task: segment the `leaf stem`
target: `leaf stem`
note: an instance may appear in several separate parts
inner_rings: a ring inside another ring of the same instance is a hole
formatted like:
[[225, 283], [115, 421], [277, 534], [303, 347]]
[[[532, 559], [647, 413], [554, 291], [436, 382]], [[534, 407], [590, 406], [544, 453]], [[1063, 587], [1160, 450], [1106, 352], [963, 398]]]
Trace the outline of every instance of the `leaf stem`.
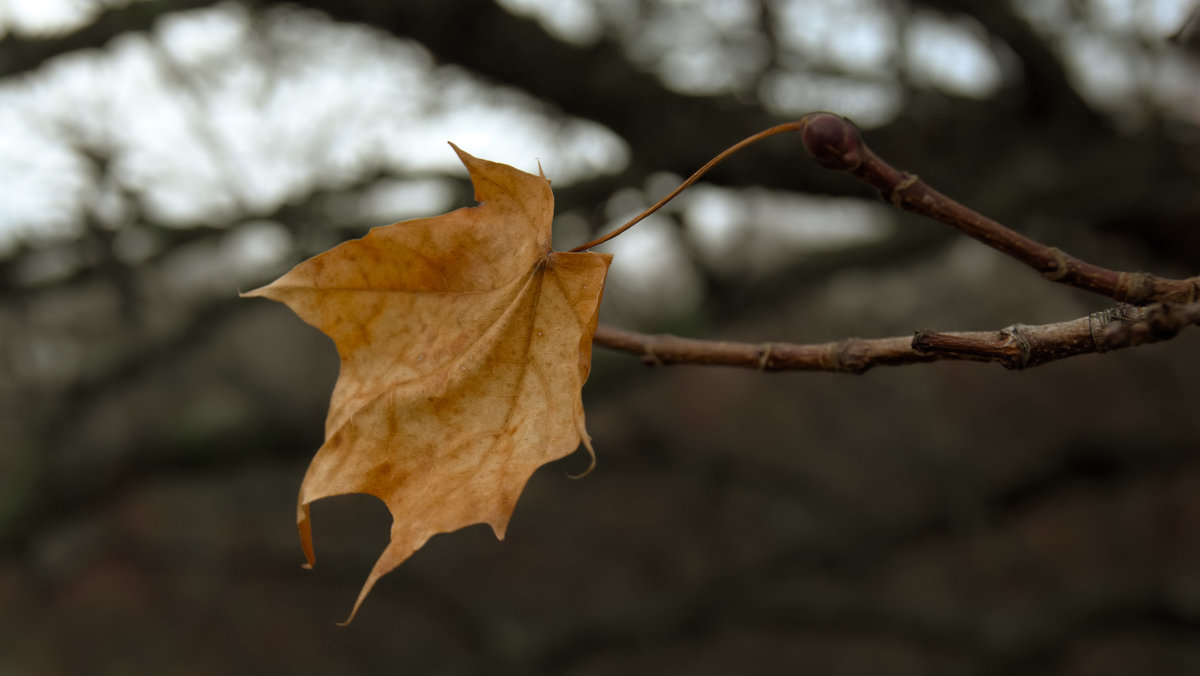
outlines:
[[793, 131], [802, 131], [808, 124], [806, 118], [781, 124], [757, 133], [742, 140], [718, 154], [710, 160], [674, 190], [656, 203], [616, 229], [594, 240], [569, 250], [571, 252], [579, 252], [596, 247], [620, 235], [664, 206], [692, 185], [713, 168], [733, 154], [756, 142], [778, 134]]

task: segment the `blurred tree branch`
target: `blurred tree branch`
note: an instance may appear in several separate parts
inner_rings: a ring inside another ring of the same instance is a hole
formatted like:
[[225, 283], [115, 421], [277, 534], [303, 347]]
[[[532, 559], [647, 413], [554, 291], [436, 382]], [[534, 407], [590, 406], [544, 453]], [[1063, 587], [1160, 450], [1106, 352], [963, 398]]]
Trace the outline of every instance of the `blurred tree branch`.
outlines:
[[1022, 79], [1018, 86], [1023, 89], [1023, 105], [1041, 125], [1052, 124], [1056, 118], [1073, 125], [1083, 124], [1093, 129], [1103, 129], [1105, 125], [1102, 119], [1079, 94], [1073, 85], [1060, 58], [1046, 41], [1024, 20], [1016, 15], [1009, 6], [989, 0], [919, 0], [919, 4], [944, 13], [967, 15], [979, 22], [990, 35], [1010, 48], [1020, 61]]
[[213, 5], [215, 0], [155, 0], [151, 2], [130, 2], [116, 8], [104, 10], [95, 20], [76, 30], [65, 34], [46, 37], [25, 37], [10, 33], [0, 40], [0, 78], [7, 78], [36, 69], [55, 57], [83, 50], [101, 48], [118, 36], [131, 32], [148, 32], [160, 18], [177, 12]]
[[[1185, 160], [1167, 140], [1082, 133], [1105, 126], [1069, 83], [1060, 60], [1025, 22], [995, 3], [975, 2], [966, 5], [925, 0], [920, 4], [941, 11], [971, 15], [1020, 58], [1026, 94], [1019, 101], [1005, 95], [991, 101], [938, 97], [913, 91], [917, 116], [903, 115], [873, 132], [880, 148], [914, 157], [936, 145], [940, 163], [929, 172], [946, 190], [981, 205], [1002, 221], [1037, 210], [1051, 217], [1071, 216], [1122, 231], [1129, 229], [1132, 205], [1119, 201], [1141, 188], [1137, 211], [1149, 223], [1186, 224], [1200, 218], [1196, 205], [1146, 177], [1181, 173]], [[751, 98], [726, 94], [695, 97], [670, 90], [654, 75], [633, 64], [617, 39], [608, 35], [587, 46], [569, 44], [547, 34], [536, 21], [512, 15], [491, 0], [444, 3], [378, 3], [370, 0], [246, 3], [252, 12], [296, 5], [322, 11], [338, 21], [361, 22], [422, 44], [442, 63], [457, 64], [494, 82], [516, 87], [567, 113], [602, 123], [626, 140], [632, 150], [630, 166], [619, 176], [603, 181], [597, 192], [637, 184], [656, 171], [686, 174], [707, 159], [709, 145], [696, 139], [731, 141], [783, 121]], [[0, 75], [24, 72], [52, 57], [78, 49], [98, 47], [125, 30], [148, 30], [158, 17], [213, 3], [196, 0], [159, 0], [107, 11], [88, 27], [62, 37], [45, 39], [5, 38], [0, 45]], [[756, 185], [837, 195], [862, 194], [825, 175], [797, 168], [796, 154], [781, 144], [756, 149], [754, 161], [727, 165], [710, 180], [722, 184]], [[1009, 200], [984, 205], [980, 197], [1001, 192], [996, 183], [1002, 176], [1018, 176], [1032, 152], [1057, 162], [1066, 157], [1126, 157], [1124, 162], [1075, 161], [1053, 168], [1062, 198], [1041, 195], [1035, 204]], [[1200, 249], [1200, 240], [1175, 227], [1160, 252], [1169, 256]], [[1067, 197], [1115, 182], [1130, 187], [1130, 192], [1103, 191], [1099, 200], [1076, 201]], [[986, 177], [939, 168], [976, 165], [979, 157], [989, 157]], [[1024, 127], [1019, 146], [993, 130], [1015, 126]], [[663, 134], [661, 120], [670, 120], [672, 134]]]
[[[974, 483], [946, 466], [932, 473], [917, 509], [868, 493], [879, 468], [863, 461], [855, 484], [822, 483], [811, 458], [857, 453], [847, 447], [782, 447], [794, 467], [750, 453], [754, 430], [738, 430], [741, 454], [706, 444], [667, 450], [670, 427], [639, 430], [638, 460], [669, 458], [676, 483], [685, 485], [707, 452], [719, 457], [703, 477], [703, 527], [716, 559], [736, 558], [736, 567], [682, 580], [641, 601], [633, 625], [581, 613], [544, 639], [540, 664], [548, 672], [566, 671], [601, 650], [643, 652], [647, 640], [684, 646], [744, 630], [834, 632], [840, 637], [880, 636], [915, 644], [924, 652], [964, 656], [962, 663], [1019, 672], [1057, 663], [1065, 652], [1114, 626], [1194, 637], [1196, 616], [1178, 589], [1190, 567], [1173, 558], [1192, 503], [1157, 502], [1155, 516], [1134, 526], [1165, 529], [1161, 549], [1146, 555], [1148, 573], [1122, 578], [1127, 587], [1094, 586], [1086, 605], [1052, 579], [1025, 613], [982, 593], [958, 608], [872, 597], [906, 582], [897, 572], [921, 548], [938, 549], [931, 566], [967, 559], [959, 573], [987, 584], [1021, 578], [987, 576], [1028, 551], [1028, 538], [992, 557], [1015, 521], [1041, 519], [1063, 502], [1079, 497], [1110, 507], [1137, 482], [1150, 483], [1156, 496], [1179, 474], [1196, 472], [1194, 445], [1169, 442], [1173, 434], [1190, 434], [1188, 399], [1173, 408], [1146, 392], [1186, 387], [1186, 342], [1126, 363], [1144, 382], [1129, 390], [1113, 384], [1122, 417], [1169, 422], [1114, 441], [1108, 420], [1047, 436], [1036, 426], [996, 441], [978, 427], [884, 447], [879, 456], [929, 469], [922, 452], [958, 454], [994, 481]], [[900, 117], [870, 133], [877, 148], [911, 160], [932, 183], [1022, 232], [1071, 247], [1099, 227], [1119, 233], [1162, 261], [1195, 271], [1200, 205], [1194, 198], [1194, 145], [1152, 121], [1141, 134], [1118, 133], [1074, 91], [1054, 47], [1001, 3], [926, 0], [919, 5], [971, 16], [1016, 54], [1022, 79], [986, 101], [912, 89]], [[38, 497], [0, 538], [5, 555], [35, 571], [37, 550], [72, 522], [108, 517], [149, 478], [243, 469], [249, 463], [298, 462], [320, 433], [321, 413], [314, 408], [287, 417], [245, 373], [225, 373], [193, 355], [247, 318], [229, 299], [157, 299], [172, 304], [177, 325], [104, 324], [74, 338], [111, 335], [125, 348], [111, 360], [87, 360], [76, 382], [50, 384], [41, 396], [6, 396], [10, 414], [38, 427], [29, 448]], [[640, 187], [656, 171], [687, 173], [706, 159], [709, 149], [779, 121], [748, 89], [729, 95], [691, 96], [674, 91], [640, 67], [612, 33], [589, 45], [568, 44], [490, 2], [318, 2], [300, 4], [425, 44], [437, 59], [531, 94], [553, 108], [605, 124], [630, 144], [632, 163], [624, 173], [573, 184], [556, 191], [560, 207], [598, 215], [616, 189]], [[317, 239], [355, 236], [369, 226], [353, 208], [353, 196], [381, 179], [412, 177], [371, 168], [351, 185], [322, 185], [269, 213], [228, 214], [192, 228], [171, 227], [142, 212], [136, 225], [153, 230], [159, 248], [129, 269], [117, 270], [94, 249], [111, 246], [111, 233], [94, 226], [77, 240], [28, 245], [0, 260], [0, 302], [32, 311], [78, 291], [132, 281], [150, 289], [173, 255], [213, 246], [247, 220], [282, 223], [292, 235], [292, 259], [324, 247]], [[727, 326], [785, 304], [839, 268], [911, 264], [954, 236], [898, 227], [892, 239], [792, 264], [766, 282], [713, 280], [704, 311]], [[207, 381], [214, 378], [256, 403], [243, 410], [256, 424], [215, 424], [193, 439], [161, 438], [142, 427], [129, 443], [92, 437], [82, 421], [103, 419], [108, 427], [130, 423], [111, 417], [113, 399], [150, 381], [170, 384], [160, 409], [130, 412], [174, 426], [181, 393]], [[43, 39], [11, 36], [0, 41], [0, 74], [32, 79], [34, 70], [62, 53], [102, 47], [124, 32], [150, 30], [162, 15], [217, 3], [162, 0], [113, 9], [76, 33]], [[1195, 302], [1130, 307], [1035, 328], [1074, 336], [1058, 345], [1108, 349], [1162, 337], [1195, 321]], [[804, 165], [795, 146], [779, 143], [722, 169], [713, 183], [862, 197], [869, 189]], [[929, 332], [889, 339], [904, 360], [973, 359], [1028, 366], [1021, 343], [1030, 326], [990, 332]], [[739, 551], [731, 534], [750, 531], [744, 521], [725, 526], [742, 491], [810, 508], [829, 529], [814, 536], [771, 502], [754, 509], [793, 528], [765, 558]], [[13, 276], [23, 255], [53, 248], [76, 254], [77, 273], [32, 286], [17, 284]], [[990, 379], [981, 371], [921, 369], [935, 374], [946, 401]], [[785, 347], [749, 344], [743, 360], [748, 368], [776, 367]], [[635, 351], [669, 363], [667, 345], [635, 333]], [[1070, 567], [1056, 562], [1021, 560], [1046, 579]], [[1030, 444], [1042, 465], [1014, 462], [1011, 446]], [[854, 424], [890, 413], [865, 397]], [[904, 380], [900, 415], [913, 411], [914, 378]], [[1119, 358], [1091, 371], [1108, 382], [1122, 372]], [[635, 454], [612, 453], [605, 471], [619, 474]], [[78, 490], [76, 458], [91, 460], [87, 490]], [[672, 574], [666, 564], [653, 560], [629, 576]], [[14, 335], [49, 328], [14, 314]], [[247, 2], [242, 5], [263, 16], [288, 2]], [[855, 397], [890, 378], [854, 379]], [[865, 502], [886, 503], [887, 516], [873, 521]], [[1030, 233], [1029, 222], [1038, 219], [1060, 229]], [[918, 424], [948, 429], [954, 421], [922, 418]], [[653, 379], [677, 387], [682, 370]], [[430, 612], [448, 613], [446, 599], [433, 599]], [[1012, 425], [1014, 410], [1003, 407], [994, 416]], [[1116, 519], [1103, 527], [1118, 533], [1129, 526]], [[898, 196], [920, 199], [912, 182]], [[756, 378], [759, 387], [793, 382]], [[493, 641], [483, 650], [509, 658]], [[464, 618], [473, 605], [457, 596]], [[788, 400], [788, 406], [808, 407], [811, 400]], [[102, 452], [116, 459], [100, 468]], [[1156, 412], [1136, 418], [1142, 405]]]
[[[1168, 223], [1200, 219], [1198, 206], [1147, 177], [1187, 173], [1186, 161], [1175, 144], [1157, 136], [1132, 138], [1101, 132], [1107, 125], [1082, 99], [1067, 78], [1062, 62], [1026, 23], [995, 3], [975, 2], [966, 8], [937, 0], [922, 3], [940, 10], [974, 16], [1020, 58], [1026, 96], [985, 101], [938, 98], [936, 107], [912, 106], [923, 113], [901, 116], [872, 132], [880, 148], [915, 158], [936, 149], [937, 165], [928, 170], [946, 190], [974, 201], [1005, 191], [995, 184], [1020, 176], [1030, 156], [1058, 163], [1053, 169], [1062, 195], [1092, 194], [1093, 200], [1054, 200], [1042, 195], [1036, 204], [1009, 200], [985, 205], [1001, 221], [1034, 212], [1119, 225], [1133, 205], [1113, 202], [1127, 193], [1097, 191], [1097, 187], [1120, 182], [1154, 198], [1139, 200], [1136, 208], [1143, 221]], [[513, 16], [490, 0], [444, 3], [379, 3], [368, 0], [304, 0], [297, 4], [321, 11], [340, 21], [362, 22], [419, 42], [444, 63], [458, 64], [497, 83], [514, 86], [572, 114], [602, 123], [626, 140], [631, 149], [631, 165], [609, 185], [635, 185], [656, 170], [686, 175], [709, 158], [709, 145], [696, 139], [731, 142], [783, 121], [754, 101], [728, 94], [695, 96], [675, 92], [631, 62], [616, 38], [606, 37], [588, 46], [570, 45], [547, 34], [534, 20]], [[800, 168], [795, 151], [780, 143], [756, 148], [753, 160], [726, 165], [709, 179], [717, 184], [754, 185], [835, 195], [862, 195], [828, 176]], [[1017, 146], [1012, 137], [993, 133], [996, 128], [1022, 128]], [[982, 158], [988, 158], [984, 174], [944, 168], [977, 166]], [[1166, 246], [1161, 255], [1178, 255], [1178, 246]], [[1176, 237], [1200, 244], [1200, 238], [1177, 233]], [[670, 120], [671, 134], [662, 134], [662, 120]]]

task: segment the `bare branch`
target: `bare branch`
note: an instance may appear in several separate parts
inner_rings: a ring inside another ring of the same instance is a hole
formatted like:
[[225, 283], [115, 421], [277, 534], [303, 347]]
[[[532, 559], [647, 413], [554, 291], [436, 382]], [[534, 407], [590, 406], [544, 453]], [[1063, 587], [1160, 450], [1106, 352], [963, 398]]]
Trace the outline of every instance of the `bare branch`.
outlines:
[[594, 343], [640, 355], [644, 364], [655, 366], [683, 363], [745, 367], [766, 371], [799, 370], [858, 373], [879, 365], [899, 365], [938, 360], [939, 356], [920, 353], [911, 348], [912, 337], [869, 339], [850, 338], [821, 344], [800, 344], [773, 342], [748, 343], [691, 339], [667, 334], [651, 335], [600, 325], [594, 336]]
[[1078, 355], [1103, 352], [1168, 339], [1187, 326], [1200, 323], [1200, 301], [1184, 304], [1161, 304], [1144, 307], [1123, 305], [1074, 320], [1042, 325], [1013, 325], [997, 331], [957, 332], [920, 331], [914, 336], [871, 339], [850, 338], [821, 344], [800, 344], [773, 342], [751, 343], [689, 339], [667, 334], [651, 335], [605, 326], [598, 327], [593, 341], [597, 344], [640, 355], [644, 364], [658, 366], [681, 363], [734, 366], [769, 371], [795, 370], [860, 373], [876, 366], [892, 366], [943, 360], [962, 360], [996, 362], [1009, 369], [1023, 369]]
[[1078, 259], [1007, 228], [934, 190], [913, 174], [897, 170], [874, 154], [865, 144], [857, 127], [845, 118], [828, 113], [814, 113], [775, 129], [799, 129], [807, 152], [824, 168], [847, 172], [876, 189], [894, 205], [944, 223], [1038, 270], [1045, 278], [1133, 304], [1125, 304], [1075, 320], [1035, 326], [1016, 324], [997, 331], [955, 332], [918, 331], [915, 336], [872, 339], [849, 338], [821, 344], [755, 343], [698, 340], [669, 335], [650, 335], [604, 326], [597, 328], [594, 343], [637, 354], [650, 366], [684, 363], [746, 367], [764, 371], [799, 370], [860, 373], [879, 365], [900, 365], [941, 360], [993, 361], [1011, 369], [1022, 369], [1082, 354], [1095, 353], [1169, 339], [1186, 326], [1200, 323], [1200, 276], [1177, 281], [1148, 274], [1113, 271]]
[[975, 239], [1032, 267], [1049, 280], [1096, 293], [1118, 301], [1139, 305], [1155, 302], [1190, 303], [1200, 299], [1200, 276], [1179, 280], [1164, 279], [1147, 273], [1114, 271], [1086, 262], [1020, 234], [934, 190], [916, 175], [896, 169], [873, 153], [864, 142], [857, 127], [847, 119], [828, 113], [814, 113], [804, 117], [805, 126], [801, 133], [806, 149], [822, 167], [846, 172], [878, 190], [882, 197], [898, 207], [944, 223]]

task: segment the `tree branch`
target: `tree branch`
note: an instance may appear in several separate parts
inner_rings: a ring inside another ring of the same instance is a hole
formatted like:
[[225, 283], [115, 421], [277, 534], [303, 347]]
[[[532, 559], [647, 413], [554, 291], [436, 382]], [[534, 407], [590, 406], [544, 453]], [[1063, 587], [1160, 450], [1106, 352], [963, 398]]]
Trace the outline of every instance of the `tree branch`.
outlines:
[[135, 2], [119, 8], [106, 10], [90, 23], [70, 33], [44, 38], [29, 38], [10, 33], [0, 41], [0, 77], [7, 77], [33, 70], [55, 57], [78, 50], [102, 47], [115, 37], [126, 33], [148, 31], [164, 15], [214, 4], [214, 0], [158, 0], [154, 2]]
[[864, 142], [857, 127], [847, 119], [828, 113], [814, 113], [801, 118], [806, 124], [801, 132], [805, 148], [822, 167], [846, 172], [879, 191], [880, 195], [897, 207], [941, 222], [1035, 269], [1049, 280], [1096, 293], [1118, 301], [1139, 305], [1155, 302], [1190, 303], [1200, 299], [1200, 276], [1179, 280], [1164, 279], [1150, 274], [1114, 271], [1086, 262], [1020, 234], [938, 192], [914, 174], [896, 169], [871, 151]]
[[769, 371], [793, 370], [860, 373], [877, 366], [893, 366], [944, 360], [992, 361], [1010, 369], [1023, 369], [1078, 355], [1104, 352], [1169, 339], [1186, 326], [1200, 324], [1200, 301], [1184, 304], [1158, 304], [1146, 307], [1122, 305], [1073, 320], [1043, 325], [1014, 325], [995, 331], [951, 332], [918, 331], [914, 336], [870, 339], [850, 338], [819, 344], [798, 344], [778, 342], [750, 343], [691, 339], [667, 334], [650, 335], [601, 325], [594, 335], [595, 344], [640, 355], [644, 364], [655, 366], [683, 363], [734, 366]]
[[865, 144], [857, 127], [845, 118], [828, 113], [813, 113], [783, 127], [799, 129], [806, 150], [824, 168], [847, 172], [879, 191], [882, 197], [897, 207], [935, 219], [1038, 270], [1045, 278], [1130, 303], [1074, 320], [1035, 326], [1015, 324], [998, 331], [954, 332], [919, 331], [913, 338], [847, 339], [820, 344], [754, 343], [697, 340], [670, 335], [649, 335], [605, 326], [597, 327], [594, 343], [642, 355], [643, 362], [652, 365], [687, 363], [748, 367], [764, 371], [800, 370], [860, 373], [879, 365], [899, 365], [940, 360], [994, 361], [1010, 369], [1022, 369], [1081, 354], [1102, 352], [1169, 339], [1186, 326], [1200, 323], [1200, 276], [1177, 281], [1148, 274], [1113, 271], [1078, 259], [1007, 228], [934, 190], [913, 174], [899, 171], [874, 154]]
[[989, 0], [920, 0], [920, 5], [942, 12], [967, 16], [976, 21], [993, 37], [999, 39], [1017, 58], [1020, 64], [1021, 80], [1017, 85], [1023, 92], [1023, 104], [1043, 125], [1047, 122], [1046, 118], [1058, 116], [1060, 122], [1089, 126], [1097, 130], [1103, 128], [1104, 123], [1100, 115], [1091, 108], [1072, 83], [1064, 63], [1030, 23], [1013, 10], [1010, 5]]

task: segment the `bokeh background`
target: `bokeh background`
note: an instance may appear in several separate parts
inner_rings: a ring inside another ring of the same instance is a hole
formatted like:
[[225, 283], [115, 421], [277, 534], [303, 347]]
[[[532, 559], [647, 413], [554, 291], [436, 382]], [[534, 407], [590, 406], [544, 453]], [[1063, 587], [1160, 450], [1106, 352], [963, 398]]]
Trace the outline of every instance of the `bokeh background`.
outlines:
[[[1068, 360], [1017, 374], [993, 365], [950, 363], [875, 370], [863, 375], [775, 374], [702, 367], [646, 368], [631, 356], [598, 349], [585, 400], [600, 464], [585, 480], [565, 478], [587, 465], [581, 452], [533, 476], [502, 544], [483, 525], [439, 537], [379, 584], [350, 628], [338, 628], [387, 536], [387, 510], [368, 496], [337, 497], [314, 505], [317, 568], [303, 572], [293, 517], [299, 479], [322, 438], [325, 407], [338, 367], [332, 343], [277, 304], [236, 298], [308, 256], [378, 225], [470, 204], [470, 185], [446, 143], [553, 178], [557, 197], [556, 246], [569, 249], [654, 201], [720, 149], [757, 130], [821, 108], [853, 117], [880, 155], [1022, 232], [1109, 267], [1185, 277], [1200, 273], [1200, 45], [1196, 0], [308, 0], [8, 0], [0, 15], [0, 674], [475, 674], [1195, 674], [1200, 667], [1200, 330], [1161, 344]], [[778, 137], [738, 155], [670, 207], [618, 239], [603, 322], [699, 337], [807, 342], [1060, 321], [1108, 307], [1103, 300], [1058, 286], [947, 228], [895, 212], [847, 177], [817, 169], [794, 139]]]

